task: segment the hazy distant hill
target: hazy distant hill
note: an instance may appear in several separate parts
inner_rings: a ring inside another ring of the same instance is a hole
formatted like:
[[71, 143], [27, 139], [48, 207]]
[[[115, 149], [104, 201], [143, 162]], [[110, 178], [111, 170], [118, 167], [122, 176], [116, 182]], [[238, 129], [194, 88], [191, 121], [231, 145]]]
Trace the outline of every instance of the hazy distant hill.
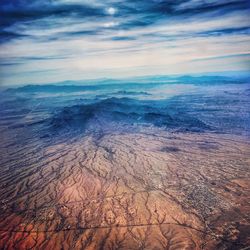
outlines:
[[110, 89], [118, 87], [121, 88], [121, 85], [124, 90], [132, 88], [142, 87], [142, 86], [146, 88], [155, 87], [158, 85], [173, 84], [173, 83], [178, 84], [210, 84], [208, 85], [217, 84], [225, 84], [232, 83], [236, 84], [249, 82], [250, 77], [242, 77], [238, 78], [234, 77], [218, 76], [181, 76], [177, 77], [161, 76], [152, 76], [148, 77], [137, 77], [132, 79], [125, 80], [105, 79], [94, 81], [95, 80], [87, 81], [67, 81], [56, 83], [40, 85], [27, 85], [15, 88], [10, 88], [5, 91], [10, 93], [21, 92], [29, 93], [44, 92], [54, 93], [61, 92], [75, 92], [95, 90], [106, 89]]

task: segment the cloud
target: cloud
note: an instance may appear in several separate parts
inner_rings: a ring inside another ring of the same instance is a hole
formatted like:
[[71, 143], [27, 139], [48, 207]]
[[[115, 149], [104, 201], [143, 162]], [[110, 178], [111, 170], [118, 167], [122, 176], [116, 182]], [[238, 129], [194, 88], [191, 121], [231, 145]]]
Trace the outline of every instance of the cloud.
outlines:
[[[234, 0], [150, 0], [146, 1], [132, 0], [105, 0], [101, 1], [93, 0], [7, 0], [2, 0], [0, 6], [1, 17], [0, 26], [0, 59], [5, 72], [1, 75], [2, 81], [16, 82], [22, 80], [39, 81], [40, 73], [48, 70], [47, 78], [67, 78], [92, 76], [113, 75], [139, 74], [145, 71], [154, 73], [175, 72], [184, 68], [179, 65], [186, 65], [186, 68], [192, 68], [187, 63], [196, 62], [197, 70], [201, 71], [213, 67], [213, 60], [217, 60], [221, 56], [220, 62], [224, 63], [223, 68], [233, 64], [239, 69], [242, 65], [239, 60], [245, 63], [246, 59], [239, 55], [249, 51], [249, 36], [250, 28], [249, 13], [250, 7], [248, 1]], [[203, 64], [202, 57], [207, 63]], [[34, 72], [29, 76], [28, 71]], [[212, 57], [209, 61], [204, 59]], [[225, 57], [230, 54], [235, 56]], [[239, 61], [234, 59], [238, 56]], [[22, 77], [18, 78], [19, 73]]]

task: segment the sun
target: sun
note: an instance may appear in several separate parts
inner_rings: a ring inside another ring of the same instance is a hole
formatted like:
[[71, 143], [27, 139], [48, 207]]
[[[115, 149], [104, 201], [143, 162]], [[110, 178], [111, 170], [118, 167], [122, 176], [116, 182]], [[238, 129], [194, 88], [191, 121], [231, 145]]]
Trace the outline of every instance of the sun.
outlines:
[[106, 9], [107, 13], [110, 15], [114, 15], [117, 11], [115, 8], [111, 7], [110, 7]]

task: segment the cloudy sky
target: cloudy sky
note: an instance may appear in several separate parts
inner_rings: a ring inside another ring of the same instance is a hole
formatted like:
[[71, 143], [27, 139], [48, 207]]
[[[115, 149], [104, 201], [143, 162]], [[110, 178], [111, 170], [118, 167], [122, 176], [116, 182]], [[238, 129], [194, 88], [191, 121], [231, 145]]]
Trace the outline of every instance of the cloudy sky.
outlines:
[[68, 80], [86, 79], [107, 77], [112, 78], [128, 77], [142, 75], [199, 73], [206, 72], [248, 70], [250, 63], [250, 1], [232, 0], [108, 0], [1, 0], [0, 7], [0, 80], [2, 85], [34, 83], [44, 83]]

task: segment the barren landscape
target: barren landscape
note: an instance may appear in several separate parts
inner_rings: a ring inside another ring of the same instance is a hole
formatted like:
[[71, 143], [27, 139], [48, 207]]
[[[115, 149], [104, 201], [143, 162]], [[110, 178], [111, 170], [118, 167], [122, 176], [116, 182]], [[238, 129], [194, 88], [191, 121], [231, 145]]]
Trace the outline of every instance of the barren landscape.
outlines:
[[0, 249], [248, 249], [250, 242], [249, 234], [250, 230], [250, 173], [249, 123], [249, 90], [245, 84], [237, 86], [219, 86], [219, 91], [212, 87], [203, 91], [204, 86], [193, 87], [185, 95], [171, 92], [171, 98], [164, 92], [161, 98], [152, 89], [147, 92], [128, 93], [123, 89], [115, 94], [100, 93], [96, 89], [93, 96], [88, 100], [78, 96], [58, 96], [54, 98], [40, 93], [5, 92], [1, 107], [0, 184]]

